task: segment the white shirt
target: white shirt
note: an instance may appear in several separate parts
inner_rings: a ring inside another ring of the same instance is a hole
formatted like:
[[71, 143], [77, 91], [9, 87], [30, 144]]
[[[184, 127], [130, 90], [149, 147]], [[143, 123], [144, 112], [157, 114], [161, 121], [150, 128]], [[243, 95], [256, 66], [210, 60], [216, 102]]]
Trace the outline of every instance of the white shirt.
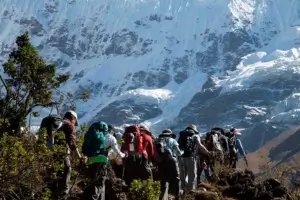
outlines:
[[125, 154], [120, 151], [116, 138], [112, 135], [110, 134], [106, 134], [105, 137], [104, 147], [107, 148], [111, 148], [111, 150], [109, 152], [109, 157], [113, 156], [110, 154], [115, 154], [123, 158], [125, 157]]

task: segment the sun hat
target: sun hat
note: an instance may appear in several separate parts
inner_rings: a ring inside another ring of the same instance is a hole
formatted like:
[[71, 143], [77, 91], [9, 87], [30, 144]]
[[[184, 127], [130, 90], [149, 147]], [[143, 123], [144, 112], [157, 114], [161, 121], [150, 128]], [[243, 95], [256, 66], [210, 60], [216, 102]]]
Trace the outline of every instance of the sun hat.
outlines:
[[78, 126], [78, 117], [76, 112], [72, 110], [70, 110], [66, 113], [70, 113], [73, 117], [74, 115], [75, 121], [76, 119], [75, 126]]
[[186, 129], [191, 129], [198, 133], [197, 126], [193, 124], [189, 124]]
[[242, 134], [237, 128], [233, 128], [229, 131], [231, 132], [235, 135], [242, 135]]
[[171, 129], [166, 129], [165, 130], [164, 129], [160, 135], [159, 134], [160, 139], [162, 137], [166, 137], [171, 136], [172, 138], [176, 138], [176, 136], [172, 131]]

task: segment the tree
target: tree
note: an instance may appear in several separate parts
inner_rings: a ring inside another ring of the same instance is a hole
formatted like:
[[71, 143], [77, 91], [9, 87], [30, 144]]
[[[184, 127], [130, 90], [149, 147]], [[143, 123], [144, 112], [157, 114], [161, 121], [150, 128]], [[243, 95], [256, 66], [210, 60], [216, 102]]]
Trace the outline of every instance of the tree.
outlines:
[[39, 106], [46, 107], [50, 107], [59, 103], [53, 100], [53, 91], [61, 86], [60, 85], [69, 79], [69, 74], [56, 74], [56, 66], [53, 64], [46, 64], [43, 58], [38, 53], [31, 43], [29, 38], [28, 31], [24, 34], [17, 37], [16, 41], [17, 47], [11, 52], [7, 61], [3, 65], [3, 72], [7, 77], [5, 80], [1, 77], [2, 82], [7, 93], [2, 93], [0, 97], [0, 107], [2, 111], [0, 114], [0, 118], [5, 122], [0, 128], [1, 133], [5, 132], [12, 133], [19, 133], [21, 127], [25, 121], [26, 118], [34, 108]]

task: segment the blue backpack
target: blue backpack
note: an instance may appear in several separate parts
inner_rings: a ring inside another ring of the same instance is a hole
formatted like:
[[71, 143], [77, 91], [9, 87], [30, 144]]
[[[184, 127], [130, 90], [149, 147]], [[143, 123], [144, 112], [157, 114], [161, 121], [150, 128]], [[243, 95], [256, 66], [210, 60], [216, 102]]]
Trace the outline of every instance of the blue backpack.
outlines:
[[89, 157], [101, 155], [108, 156], [108, 153], [109, 149], [104, 146], [105, 144], [105, 135], [108, 134], [108, 125], [104, 122], [95, 122], [97, 123], [93, 123], [89, 128], [84, 137], [84, 142], [82, 146], [82, 153]]

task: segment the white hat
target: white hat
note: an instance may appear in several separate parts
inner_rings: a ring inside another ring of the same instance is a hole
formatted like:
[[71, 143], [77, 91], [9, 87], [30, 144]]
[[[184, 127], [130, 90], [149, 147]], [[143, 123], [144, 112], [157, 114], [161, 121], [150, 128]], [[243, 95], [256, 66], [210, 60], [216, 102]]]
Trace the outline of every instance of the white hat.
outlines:
[[144, 124], [140, 124], [139, 127], [140, 125], [140, 130], [146, 131], [150, 133], [149, 127], [148, 126]]
[[75, 117], [76, 121], [75, 126], [78, 126], [78, 117], [76, 112], [72, 110], [70, 110], [66, 113], [69, 113]]

